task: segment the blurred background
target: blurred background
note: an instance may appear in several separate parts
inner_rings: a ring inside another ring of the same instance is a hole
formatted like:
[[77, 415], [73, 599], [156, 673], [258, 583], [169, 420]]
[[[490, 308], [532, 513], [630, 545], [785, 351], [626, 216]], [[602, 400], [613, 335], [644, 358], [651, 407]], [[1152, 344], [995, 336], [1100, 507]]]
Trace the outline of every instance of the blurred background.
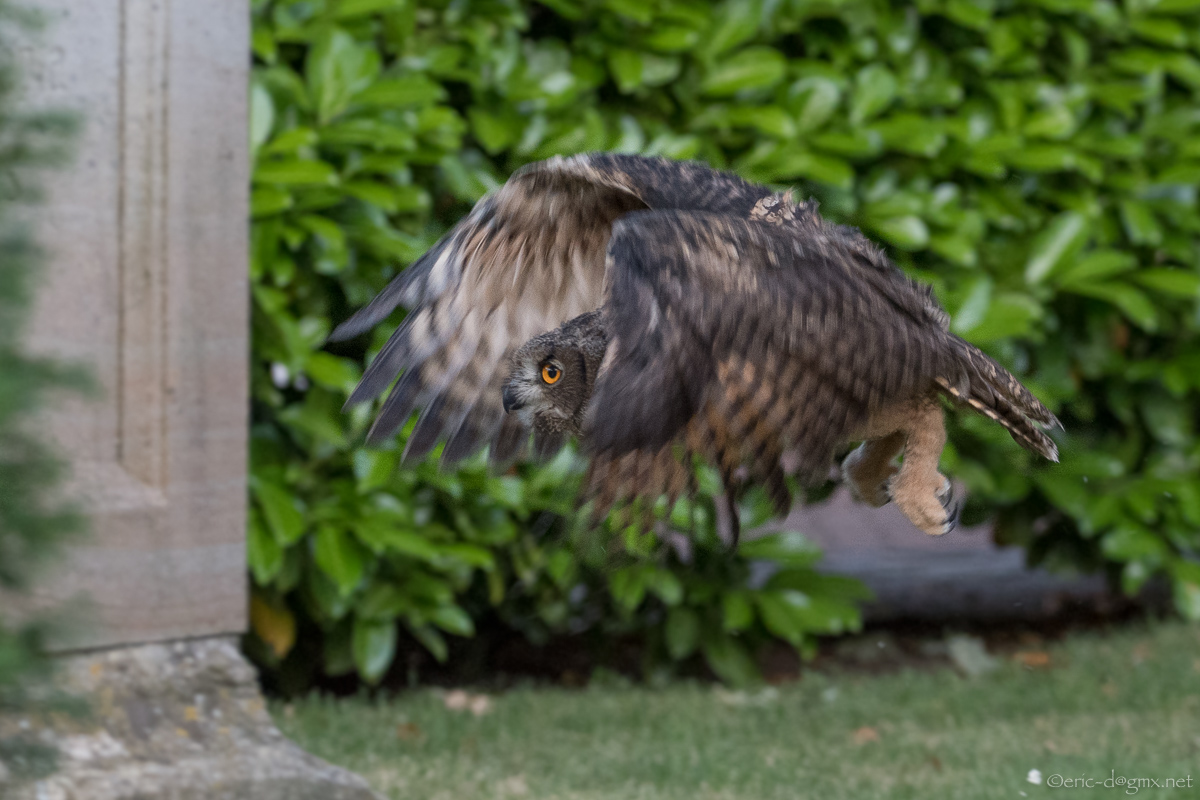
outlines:
[[[252, 234], [253, 330], [250, 554], [258, 639], [251, 650], [286, 682], [306, 669], [378, 679], [415, 642], [439, 662], [451, 655], [446, 638], [503, 626], [536, 643], [564, 633], [636, 637], [656, 666], [671, 668], [701, 652], [719, 676], [741, 679], [753, 645], [774, 637], [804, 649], [814, 637], [857, 626], [856, 594], [847, 583], [806, 573], [774, 580], [776, 589], [801, 590], [816, 602], [799, 611], [749, 575], [745, 561], [766, 558], [803, 571], [817, 558], [809, 547], [748, 543], [732, 560], [701, 530], [694, 564], [632, 539], [618, 563], [537, 521], [568, 512], [577, 470], [568, 456], [542, 467], [490, 477], [481, 460], [456, 473], [395, 468], [404, 437], [391, 450], [360, 447], [371, 408], [338, 413], [361, 368], [392, 332], [389, 325], [352, 347], [325, 349], [324, 337], [519, 165], [554, 155], [609, 149], [695, 159], [818, 199], [827, 216], [863, 228], [909, 273], [931, 284], [953, 318], [953, 330], [1003, 361], [1061, 416], [1061, 465], [1039, 464], [982, 417], [955, 415], [943, 465], [969, 492], [964, 524], [988, 526], [998, 542], [1022, 546], [1030, 563], [1106, 574], [1128, 595], [1154, 576], [1167, 582], [1179, 613], [1200, 617], [1200, 490], [1195, 433], [1200, 357], [1193, 346], [1200, 320], [1196, 188], [1200, 180], [1197, 9], [1188, 3], [792, 2], [611, 2], [530, 3], [255, 2], [251, 126], [255, 161]], [[846, 509], [818, 526], [834, 547], [876, 514]], [[873, 536], [877, 548], [916, 532], [887, 516], [895, 536]], [[745, 523], [762, 524], [764, 511], [749, 507]], [[924, 548], [910, 565], [941, 555]]]
[[[44, 32], [25, 11], [0, 0], [0, 243], [0, 589], [26, 609], [0, 626], [0, 712], [23, 713], [46, 698], [29, 689], [52, 652], [239, 633], [281, 727], [318, 753], [366, 772], [387, 791], [489, 796], [649, 796], [780, 796], [823, 764], [847, 770], [881, 741], [875, 775], [902, 797], [968, 785], [982, 798], [999, 784], [976, 762], [989, 752], [1014, 787], [1046, 786], [1036, 757], [1104, 771], [1125, 751], [1150, 771], [1194, 763], [1200, 697], [1186, 688], [1200, 670], [1200, 393], [1200, 3], [1195, 0], [722, 0], [252, 0], [247, 4], [38, 3]], [[453, 470], [399, 463], [408, 430], [380, 449], [362, 445], [374, 408], [341, 406], [403, 314], [360, 339], [327, 347], [326, 337], [523, 163], [600, 149], [697, 160], [819, 201], [824, 216], [862, 228], [910, 275], [933, 286], [956, 332], [1004, 363], [1062, 419], [1061, 464], [1039, 462], [983, 417], [952, 414], [942, 467], [966, 492], [962, 530], [930, 541], [895, 513], [856, 506], [832, 483], [803, 490], [788, 520], [773, 519], [766, 498], [751, 494], [741, 507], [744, 541], [731, 553], [712, 528], [715, 478], [702, 470], [694, 514], [674, 518], [680, 536], [663, 540], [611, 522], [592, 532], [572, 513], [583, 465], [574, 450], [494, 475], [482, 454]], [[650, 736], [634, 754], [539, 782], [575, 752], [626, 736]], [[73, 365], [90, 369], [100, 392], [67, 400], [47, 432], [35, 428], [53, 387], [86, 387]], [[64, 550], [65, 578], [33, 582], [33, 571], [87, 515], [93, 531]], [[101, 599], [47, 627], [43, 614], [83, 587]], [[822, 719], [842, 749], [792, 737], [798, 718]], [[835, 771], [822, 796], [875, 796]], [[1133, 752], [1118, 744], [1134, 723], [1158, 731]], [[664, 736], [687, 741], [686, 751], [649, 753]], [[474, 770], [467, 789], [444, 778], [464, 764]], [[647, 709], [674, 723], [646, 728]], [[601, 694], [555, 694], [585, 684]], [[52, 438], [72, 463], [49, 456]], [[49, 258], [32, 243], [32, 218]]]

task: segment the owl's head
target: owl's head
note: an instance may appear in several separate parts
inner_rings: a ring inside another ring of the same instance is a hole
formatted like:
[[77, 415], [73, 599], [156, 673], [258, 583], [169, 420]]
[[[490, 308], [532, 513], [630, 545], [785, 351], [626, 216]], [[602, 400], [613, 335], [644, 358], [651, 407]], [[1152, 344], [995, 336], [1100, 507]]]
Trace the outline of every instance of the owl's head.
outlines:
[[506, 412], [519, 414], [529, 427], [545, 433], [566, 433], [579, 437], [585, 413], [607, 345], [601, 311], [593, 311], [564, 323], [560, 328], [532, 339], [516, 350], [511, 359], [509, 376], [503, 387], [503, 407]]

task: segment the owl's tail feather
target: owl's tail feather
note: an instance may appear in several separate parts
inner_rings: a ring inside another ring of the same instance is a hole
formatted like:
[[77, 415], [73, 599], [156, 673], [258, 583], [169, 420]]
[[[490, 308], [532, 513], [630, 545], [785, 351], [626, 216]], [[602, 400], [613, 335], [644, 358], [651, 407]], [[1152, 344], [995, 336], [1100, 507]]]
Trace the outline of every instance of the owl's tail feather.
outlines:
[[1044, 428], [1062, 428], [1061, 423], [1034, 395], [1000, 364], [972, 345], [955, 337], [959, 365], [964, 368], [963, 380], [953, 382], [941, 376], [935, 380], [947, 395], [1002, 425], [1017, 442], [1025, 448], [1055, 462], [1059, 461], [1057, 445], [1045, 432]]

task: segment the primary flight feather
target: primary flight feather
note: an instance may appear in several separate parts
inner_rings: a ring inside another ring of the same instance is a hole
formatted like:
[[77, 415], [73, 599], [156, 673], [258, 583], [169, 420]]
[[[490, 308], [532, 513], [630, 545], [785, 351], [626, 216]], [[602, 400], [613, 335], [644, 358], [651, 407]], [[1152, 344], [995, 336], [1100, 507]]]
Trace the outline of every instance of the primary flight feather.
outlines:
[[945, 438], [940, 396], [946, 396], [1001, 423], [1021, 445], [1055, 461], [1058, 451], [1042, 429], [1058, 422], [1005, 368], [948, 330], [948, 317], [929, 291], [906, 277], [861, 232], [825, 221], [810, 204], [698, 164], [627, 155], [597, 154], [547, 160], [523, 168], [331, 336], [334, 340], [357, 336], [403, 305], [409, 315], [366, 371], [349, 404], [376, 398], [399, 376], [367, 439], [387, 438], [421, 408], [405, 457], [422, 456], [444, 439], [443, 459], [454, 461], [490, 444], [493, 461], [506, 462], [519, 455], [532, 429], [538, 453], [551, 454], [569, 434], [581, 437], [591, 457], [587, 489], [599, 512], [638, 498], [676, 497], [689, 488], [692, 456], [717, 465], [731, 499], [748, 480], [765, 485], [782, 514], [791, 503], [784, 474], [822, 478], [839, 446], [862, 441], [843, 463], [843, 472], [857, 497], [877, 505], [894, 500], [919, 529], [942, 534], [955, 523], [948, 482], [936, 469]]

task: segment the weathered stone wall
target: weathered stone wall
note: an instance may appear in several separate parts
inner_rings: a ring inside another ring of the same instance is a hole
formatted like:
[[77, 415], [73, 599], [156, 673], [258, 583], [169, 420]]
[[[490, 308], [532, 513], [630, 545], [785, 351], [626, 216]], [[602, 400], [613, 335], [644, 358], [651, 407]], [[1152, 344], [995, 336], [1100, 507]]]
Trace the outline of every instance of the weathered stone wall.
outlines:
[[75, 165], [54, 178], [48, 204], [35, 218], [53, 261], [35, 313], [31, 348], [88, 365], [104, 392], [99, 401], [79, 401], [47, 413], [45, 422], [72, 463], [70, 490], [91, 517], [91, 536], [71, 548], [65, 563], [36, 593], [35, 606], [71, 610], [74, 623], [58, 644], [63, 650], [94, 649], [61, 657], [61, 688], [88, 704], [91, 713], [77, 719], [53, 713], [0, 717], [0, 736], [26, 736], [57, 751], [58, 772], [31, 783], [0, 763], [0, 796], [28, 800], [371, 800], [376, 797], [360, 779], [305, 754], [278, 734], [267, 714], [252, 668], [240, 657], [232, 634], [245, 628], [245, 460], [248, 396], [248, 131], [249, 3], [245, 0], [27, 0], [51, 16], [49, 42], [23, 52], [31, 104], [79, 111], [85, 124]]
[[53, 257], [29, 342], [33, 349], [90, 365], [104, 393], [99, 401], [74, 402], [47, 415], [55, 437], [73, 462], [73, 492], [83, 499], [92, 521], [89, 540], [72, 548], [64, 568], [36, 596], [39, 607], [79, 598], [83, 615], [62, 644], [66, 647], [111, 645], [241, 631], [245, 620], [244, 518], [247, 394], [247, 94], [249, 9], [246, 0], [35, 0], [51, 19], [46, 42], [23, 55], [32, 103], [81, 112], [84, 126], [74, 165], [53, 178], [48, 207], [37, 216], [41, 241]]

